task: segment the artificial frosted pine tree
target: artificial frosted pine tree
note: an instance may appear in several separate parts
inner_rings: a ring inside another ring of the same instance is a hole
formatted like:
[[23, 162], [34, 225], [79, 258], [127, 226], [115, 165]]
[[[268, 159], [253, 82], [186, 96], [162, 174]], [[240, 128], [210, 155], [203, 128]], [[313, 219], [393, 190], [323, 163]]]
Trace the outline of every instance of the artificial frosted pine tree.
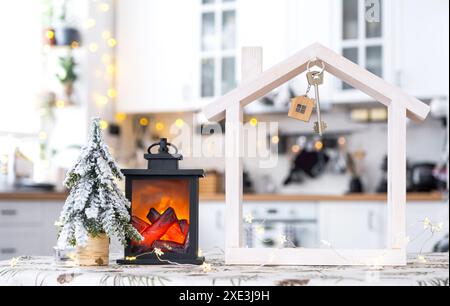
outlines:
[[75, 165], [68, 173], [64, 184], [70, 191], [60, 217], [60, 223], [62, 227], [58, 241], [58, 246], [63, 248], [69, 246], [79, 246], [83, 247], [87, 245], [89, 237], [97, 237], [104, 234], [110, 237], [116, 237], [125, 246], [127, 238], [136, 241], [142, 240], [142, 236], [131, 224], [129, 210], [131, 204], [117, 186], [115, 179], [123, 180], [123, 176], [103, 140], [99, 119], [93, 119], [89, 142], [82, 150], [81, 155]]

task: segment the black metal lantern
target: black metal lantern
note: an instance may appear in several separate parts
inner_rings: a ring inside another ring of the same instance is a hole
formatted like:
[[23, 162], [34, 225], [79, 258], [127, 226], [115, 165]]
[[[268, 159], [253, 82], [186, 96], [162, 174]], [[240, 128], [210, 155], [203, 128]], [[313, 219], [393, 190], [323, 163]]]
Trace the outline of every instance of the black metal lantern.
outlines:
[[[144, 157], [148, 162], [148, 169], [123, 170], [126, 180], [126, 195], [131, 203], [131, 209], [132, 223], [145, 239], [141, 242], [130, 242], [125, 249], [125, 259], [117, 261], [120, 264], [152, 265], [165, 264], [171, 262], [186, 264], [202, 264], [205, 259], [198, 256], [199, 191], [199, 178], [204, 176], [204, 170], [180, 170], [178, 164], [183, 158], [176, 147], [167, 142], [167, 139], [161, 139], [159, 143], [152, 145]], [[152, 153], [152, 149], [159, 147], [158, 153]], [[174, 149], [175, 153], [170, 153], [170, 148]]]

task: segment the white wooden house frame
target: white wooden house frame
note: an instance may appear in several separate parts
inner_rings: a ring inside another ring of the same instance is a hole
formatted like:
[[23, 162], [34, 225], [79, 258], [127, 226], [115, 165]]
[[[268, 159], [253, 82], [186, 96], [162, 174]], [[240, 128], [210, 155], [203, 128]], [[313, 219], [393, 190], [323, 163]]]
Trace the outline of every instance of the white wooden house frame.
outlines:
[[[301, 248], [265, 249], [243, 248], [242, 241], [243, 227], [242, 204], [243, 195], [242, 182], [242, 156], [226, 156], [226, 264], [235, 265], [320, 265], [324, 266], [345, 265], [368, 265], [399, 266], [406, 265], [406, 140], [407, 118], [417, 121], [424, 121], [430, 112], [429, 106], [357, 65], [331, 50], [319, 44], [314, 44], [266, 71], [262, 72], [262, 48], [243, 48], [242, 63], [242, 85], [204, 108], [204, 113], [209, 120], [219, 121], [226, 117], [227, 126], [243, 126], [243, 107], [265, 96], [273, 90], [306, 71], [308, 63], [325, 63], [326, 71], [388, 107], [388, 232], [387, 249], [373, 250], [305, 249]], [[226, 129], [225, 144], [228, 148], [233, 147], [234, 152], [240, 152], [243, 141], [243, 131], [239, 128]]]

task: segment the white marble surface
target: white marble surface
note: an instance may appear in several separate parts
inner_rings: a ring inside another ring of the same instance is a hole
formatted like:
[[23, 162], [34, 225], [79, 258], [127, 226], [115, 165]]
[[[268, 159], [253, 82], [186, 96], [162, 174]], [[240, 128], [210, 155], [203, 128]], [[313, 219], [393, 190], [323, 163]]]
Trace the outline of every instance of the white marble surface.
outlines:
[[113, 260], [110, 266], [105, 268], [86, 268], [66, 267], [57, 265], [52, 257], [25, 257], [10, 261], [0, 261], [0, 286], [16, 285], [23, 286], [111, 286], [211, 286], [216, 285], [237, 286], [287, 285], [310, 286], [444, 286], [449, 286], [449, 254], [433, 254], [425, 255], [426, 262], [419, 262], [416, 256], [411, 256], [408, 267], [387, 268], [375, 267], [273, 267], [265, 266], [261, 267], [227, 266], [223, 265], [223, 258], [220, 254], [206, 255], [208, 263], [212, 264], [212, 271], [204, 272], [202, 267], [192, 266], [117, 266]]

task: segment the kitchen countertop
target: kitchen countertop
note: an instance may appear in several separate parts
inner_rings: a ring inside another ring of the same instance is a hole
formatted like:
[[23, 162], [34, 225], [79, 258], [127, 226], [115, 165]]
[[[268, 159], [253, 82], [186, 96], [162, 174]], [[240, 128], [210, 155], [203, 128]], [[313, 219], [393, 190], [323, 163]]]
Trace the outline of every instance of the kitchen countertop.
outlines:
[[[323, 202], [383, 202], [387, 201], [387, 194], [358, 194], [336, 195], [290, 195], [268, 194], [256, 194], [252, 195], [244, 195], [244, 201], [249, 202]], [[407, 199], [410, 202], [439, 202], [445, 199], [444, 194], [437, 192], [435, 193], [412, 193], [408, 194]], [[225, 195], [204, 195], [200, 197], [202, 201], [219, 202], [225, 202]]]
[[10, 190], [8, 191], [0, 191], [0, 200], [29, 201], [65, 201], [68, 195], [66, 192], [54, 192], [34, 191]]
[[[387, 200], [387, 196], [384, 194], [359, 194], [337, 195], [290, 195], [268, 194], [249, 194], [244, 196], [244, 201], [247, 202], [383, 202]], [[27, 191], [0, 191], [0, 200], [29, 201], [65, 201], [67, 194], [66, 192], [49, 192]], [[408, 194], [408, 202], [439, 202], [445, 200], [444, 194], [437, 192], [434, 193], [414, 193]], [[213, 194], [209, 195], [205, 194], [200, 196], [200, 202], [225, 202], [225, 194]]]
[[[449, 286], [449, 254], [431, 254], [425, 255], [426, 262], [418, 259], [417, 255], [409, 256], [408, 265], [404, 267], [304, 267], [300, 266], [286, 267], [260, 266], [224, 266], [223, 254], [215, 254], [205, 254], [207, 263], [212, 264], [211, 271], [205, 273], [202, 267], [189, 265], [147, 266], [117, 266], [113, 260], [109, 267], [99, 268], [87, 268], [58, 266], [51, 257], [24, 257], [8, 261], [0, 261], [0, 285], [31, 286], [75, 286], [79, 285], [90, 286], [186, 286], [322, 286]], [[116, 255], [111, 258], [120, 258]]]

